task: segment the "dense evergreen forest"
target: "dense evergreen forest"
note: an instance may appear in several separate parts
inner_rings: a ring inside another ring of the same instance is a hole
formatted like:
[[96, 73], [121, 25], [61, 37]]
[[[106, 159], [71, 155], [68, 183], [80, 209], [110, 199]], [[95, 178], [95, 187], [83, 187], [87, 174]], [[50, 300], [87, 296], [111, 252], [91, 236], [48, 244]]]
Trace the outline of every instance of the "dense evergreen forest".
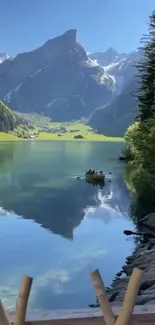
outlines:
[[15, 114], [0, 100], [0, 132], [2, 132], [9, 133], [7, 132], [12, 131], [16, 128], [17, 124], [17, 119]]
[[125, 135], [125, 138], [127, 142], [126, 153], [128, 160], [130, 160], [129, 164], [133, 165], [131, 176], [131, 181], [139, 197], [141, 197], [147, 200], [155, 200], [155, 10], [150, 17], [149, 27], [148, 34], [143, 37], [141, 41], [143, 53], [143, 57], [137, 66], [139, 72], [137, 76], [139, 85], [138, 91], [132, 95], [137, 97], [137, 101], [138, 115], [135, 120], [135, 123], [129, 127]]

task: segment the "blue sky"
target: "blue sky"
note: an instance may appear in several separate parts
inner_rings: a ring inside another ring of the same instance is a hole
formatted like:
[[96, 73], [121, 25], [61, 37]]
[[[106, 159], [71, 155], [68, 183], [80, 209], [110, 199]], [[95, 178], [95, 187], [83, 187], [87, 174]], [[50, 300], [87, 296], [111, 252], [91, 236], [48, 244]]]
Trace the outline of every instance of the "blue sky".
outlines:
[[111, 46], [120, 52], [129, 52], [137, 48], [141, 35], [147, 31], [148, 17], [155, 8], [155, 0], [0, 0], [0, 52], [6, 52], [13, 55], [22, 52], [31, 50], [43, 44], [46, 40], [54, 37], [69, 29], [74, 28], [78, 29], [78, 41], [84, 46], [85, 50], [89, 52], [104, 51]]

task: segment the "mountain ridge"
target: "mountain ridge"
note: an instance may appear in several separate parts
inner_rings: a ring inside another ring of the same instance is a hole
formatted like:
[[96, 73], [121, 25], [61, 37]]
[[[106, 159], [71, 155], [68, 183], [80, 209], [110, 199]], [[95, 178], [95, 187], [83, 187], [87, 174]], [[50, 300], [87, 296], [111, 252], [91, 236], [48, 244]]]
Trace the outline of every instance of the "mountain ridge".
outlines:
[[77, 119], [84, 117], [88, 117], [96, 107], [111, 102], [116, 93], [116, 89], [114, 83], [113, 78], [109, 76], [103, 68], [88, 57], [83, 47], [76, 41], [77, 29], [72, 29], [44, 43], [44, 45], [32, 51], [18, 54], [15, 58], [3, 62], [0, 66], [0, 98], [13, 109], [25, 112], [30, 112], [43, 113], [51, 118], [55, 121], [61, 121]]
[[[129, 93], [131, 86], [134, 82], [134, 76], [136, 72], [135, 64], [141, 55], [139, 51], [135, 51], [128, 53], [119, 53], [111, 47], [104, 52], [91, 53], [87, 54], [83, 47], [77, 41], [77, 29], [71, 29], [60, 35], [46, 41], [43, 45], [31, 51], [18, 54], [15, 58], [7, 58], [0, 66], [0, 97], [12, 109], [28, 113], [34, 112], [38, 114], [43, 114], [50, 117], [54, 121], [69, 121], [83, 118], [88, 118], [92, 127], [96, 129], [101, 133], [108, 135], [122, 136], [125, 129], [133, 120], [129, 111], [131, 106], [135, 103], [130, 97]], [[122, 105], [126, 105], [128, 111], [122, 109]], [[119, 124], [124, 122], [124, 127]], [[126, 98], [127, 104], [124, 103]]]
[[[136, 115], [137, 110], [136, 105], [136, 98], [130, 94], [137, 89], [138, 85], [136, 76], [138, 72], [136, 67], [136, 63], [142, 58], [143, 54], [143, 50], [138, 50], [132, 52], [128, 54], [119, 54], [113, 58], [113, 61], [107, 66], [103, 66], [106, 72], [113, 77], [115, 84], [117, 88], [117, 95], [111, 103], [107, 105], [102, 106], [96, 109], [90, 117], [89, 124], [100, 133], [102, 133], [108, 136], [123, 136], [129, 126], [134, 122], [134, 118]], [[100, 60], [104, 58], [104, 52], [102, 57], [100, 52]], [[92, 57], [95, 59], [95, 52]], [[123, 57], [124, 55], [127, 57]]]
[[[137, 61], [141, 56], [141, 51], [137, 50], [138, 51], [133, 51], [127, 54], [123, 53], [119, 53], [114, 50], [113, 48], [109, 48], [106, 52], [101, 53], [103, 52], [89, 54], [89, 57], [98, 62], [98, 64], [102, 65], [105, 70], [110, 77], [111, 75], [114, 79], [115, 84], [118, 90], [118, 93], [121, 93], [126, 86], [130, 81], [135, 74], [136, 73], [135, 64]], [[107, 53], [111, 53], [108, 59], [111, 58], [107, 65]]]

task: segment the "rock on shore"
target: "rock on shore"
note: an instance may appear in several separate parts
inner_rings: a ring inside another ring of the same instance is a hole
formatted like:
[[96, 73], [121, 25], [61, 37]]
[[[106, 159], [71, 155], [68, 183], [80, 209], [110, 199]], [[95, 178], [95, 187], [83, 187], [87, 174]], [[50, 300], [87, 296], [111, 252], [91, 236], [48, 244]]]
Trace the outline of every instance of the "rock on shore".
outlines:
[[[116, 276], [108, 293], [109, 299], [113, 305], [121, 305], [124, 298], [126, 289], [131, 275], [134, 267], [137, 267], [145, 271], [143, 279], [139, 293], [137, 298], [136, 305], [153, 304], [155, 303], [155, 239], [149, 239], [152, 245], [151, 249], [148, 249], [148, 244], [142, 244], [136, 248], [132, 256], [128, 256], [126, 260], [126, 264], [122, 268], [121, 272], [118, 273], [118, 276]], [[153, 227], [155, 226], [155, 214], [151, 213], [140, 222], [144, 222], [146, 226]], [[155, 233], [153, 229], [152, 233]]]

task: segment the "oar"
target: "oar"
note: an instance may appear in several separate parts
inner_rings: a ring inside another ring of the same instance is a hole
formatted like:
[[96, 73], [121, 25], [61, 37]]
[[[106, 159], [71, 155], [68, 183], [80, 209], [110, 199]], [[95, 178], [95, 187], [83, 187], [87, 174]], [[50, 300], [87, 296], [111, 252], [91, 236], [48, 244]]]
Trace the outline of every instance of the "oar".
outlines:
[[136, 235], [143, 236], [151, 238], [155, 238], [155, 235], [151, 233], [145, 233], [133, 232], [129, 230], [124, 230], [123, 233], [128, 236], [131, 235]]

